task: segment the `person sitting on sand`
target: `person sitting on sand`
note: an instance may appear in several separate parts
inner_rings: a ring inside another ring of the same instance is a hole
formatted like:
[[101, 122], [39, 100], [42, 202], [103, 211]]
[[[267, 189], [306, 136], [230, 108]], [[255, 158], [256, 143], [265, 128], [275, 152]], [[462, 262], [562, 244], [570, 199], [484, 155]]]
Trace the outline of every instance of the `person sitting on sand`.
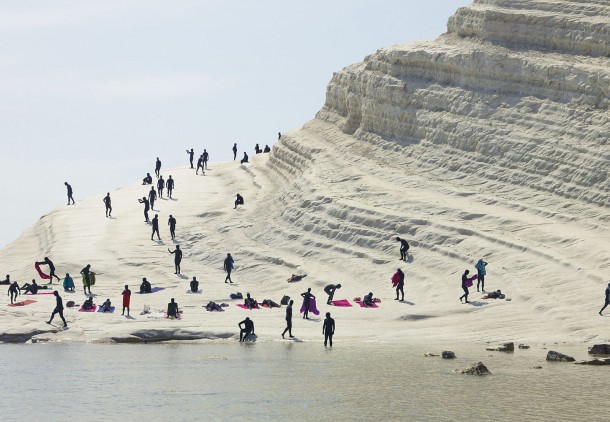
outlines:
[[236, 209], [238, 205], [244, 205], [244, 200], [242, 196], [238, 193], [236, 196], [235, 204], [234, 209]]
[[143, 179], [142, 185], [145, 185], [152, 184], [152, 177], [149, 172], [148, 174], [147, 172], [147, 176], [144, 178]]
[[93, 309], [94, 306], [93, 301], [93, 296], [88, 296], [90, 297], [86, 300], [85, 301], [82, 306], [82, 309], [86, 311], [89, 310]]
[[489, 293], [481, 298], [484, 299], [504, 299], [506, 295], [502, 294], [501, 290], [497, 290], [497, 291]]
[[65, 291], [74, 291], [75, 289], [74, 281], [73, 280], [69, 274], [70, 273], [66, 273], [66, 276], [63, 281], [63, 287]]
[[240, 164], [247, 163], [249, 163], [249, 158], [246, 152], [244, 152], [244, 156], [241, 161]]
[[178, 318], [179, 311], [178, 306], [177, 302], [176, 304], [174, 297], [173, 299], [172, 297], [170, 303], [168, 303], [167, 312], [167, 317], [170, 318]]
[[150, 293], [152, 292], [152, 288], [150, 282], [144, 277], [142, 280], [142, 282], [140, 288], [140, 293], [142, 294], [146, 293]]
[[111, 310], [111, 302], [109, 298], [102, 304], [102, 311], [105, 312], [110, 312]]
[[281, 306], [277, 304], [277, 303], [272, 300], [268, 299], [264, 299], [262, 302], [262, 304], [270, 308], [274, 308], [275, 307], [279, 308]]
[[25, 290], [24, 294], [30, 293], [33, 294], [37, 294], [39, 288], [40, 288], [37, 284], [35, 279], [32, 279], [32, 283], [26, 283], [22, 286], [21, 286], [20, 290]]
[[307, 277], [307, 274], [302, 275], [298, 275], [292, 274], [290, 278], [286, 280], [290, 283], [291, 282], [296, 282], [300, 281], [304, 278]]
[[10, 279], [10, 275], [6, 275], [6, 279], [1, 281], [0, 280], [0, 285], [10, 285], [11, 283]]
[[247, 296], [244, 301], [244, 305], [249, 309], [258, 308], [258, 303], [255, 299], [251, 298], [250, 293], [247, 293]]
[[375, 299], [373, 298], [373, 294], [374, 293], [370, 292], [366, 295], [365, 295], [362, 302], [365, 307], [373, 307], [374, 305]]
[[239, 341], [241, 342], [245, 341], [247, 336], [251, 334], [254, 335], [254, 325], [253, 321], [248, 318], [250, 317], [246, 317], [245, 320], [242, 321], [238, 323], [238, 327], [240, 328], [240, 337]]
[[198, 291], [199, 283], [194, 276], [190, 283], [190, 288], [193, 293], [195, 293]]
[[269, 146], [267, 145], [266, 145], [263, 151], [265, 153], [269, 153], [271, 150]]

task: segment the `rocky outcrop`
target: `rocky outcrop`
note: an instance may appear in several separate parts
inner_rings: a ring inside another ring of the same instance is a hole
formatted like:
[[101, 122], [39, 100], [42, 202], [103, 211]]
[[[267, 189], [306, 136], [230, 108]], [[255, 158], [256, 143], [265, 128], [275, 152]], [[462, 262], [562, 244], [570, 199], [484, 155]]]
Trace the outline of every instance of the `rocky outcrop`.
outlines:
[[576, 360], [572, 357], [555, 351], [550, 351], [547, 353], [546, 360], [549, 361], [569, 362], [573, 362]]
[[110, 337], [110, 340], [116, 343], [149, 343], [158, 342], [177, 341], [202, 340], [207, 339], [212, 340], [232, 338], [236, 335], [233, 333], [218, 333], [202, 331], [198, 331], [179, 329], [147, 329], [145, 330], [138, 330], [126, 335]]
[[491, 373], [488, 369], [482, 362], [477, 362], [479, 363], [474, 364], [469, 367], [459, 371], [458, 372], [462, 374], [479, 375], [490, 375]]
[[610, 365], [610, 359], [605, 359], [595, 358], [597, 359], [586, 360], [575, 362], [575, 364], [584, 365], [602, 366], [606, 365]]
[[530, 347], [529, 345], [523, 344], [519, 344], [518, 348], [521, 349], [529, 349]]
[[442, 356], [443, 359], [455, 359], [456, 357], [455, 353], [451, 351], [443, 351], [441, 356]]
[[609, 355], [610, 353], [610, 344], [597, 344], [590, 347], [589, 346], [588, 353], [590, 354], [605, 355]]
[[513, 352], [515, 348], [514, 349], [514, 345], [513, 341], [508, 343], [504, 343], [503, 345], [495, 347], [489, 347], [485, 350], [492, 351], [509, 352]]

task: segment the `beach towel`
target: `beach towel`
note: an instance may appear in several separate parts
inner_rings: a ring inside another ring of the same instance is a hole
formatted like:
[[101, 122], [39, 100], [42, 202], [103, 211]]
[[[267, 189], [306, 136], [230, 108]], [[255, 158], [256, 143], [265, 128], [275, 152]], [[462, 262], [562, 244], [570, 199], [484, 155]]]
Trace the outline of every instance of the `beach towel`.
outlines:
[[373, 306], [365, 306], [363, 302], [361, 301], [355, 301], [361, 306], [359, 307], [368, 308], [378, 308], [378, 306], [376, 302], [373, 302]]
[[46, 280], [51, 279], [51, 277], [42, 271], [38, 262], [36, 262], [34, 266], [38, 273], [41, 278]]
[[79, 308], [78, 312], [96, 312], [97, 306], [98, 305], [93, 305], [93, 307], [92, 308], [88, 310], [84, 310], [81, 304], [80, 310]]
[[151, 288], [151, 293], [144, 293], [136, 292], [136, 294], [148, 294], [153, 293], [164, 290], [166, 288], [162, 287], [155, 287]]
[[[246, 305], [242, 304], [239, 304], [235, 305], [243, 309], [249, 309]], [[258, 305], [257, 307], [250, 308], [253, 309], [259, 309]]]
[[104, 312], [103, 307], [101, 306], [99, 306], [97, 312], [106, 313], [113, 313], [115, 310], [115, 306], [111, 306], [109, 311]]
[[[40, 287], [36, 294], [37, 295], [49, 295], [54, 293], [54, 290], [50, 289], [40, 289]], [[24, 295], [33, 295], [30, 293], [24, 293]]]
[[[96, 274], [93, 272], [89, 272], [89, 278], [90, 286], [91, 286], [95, 285], [96, 281]], [[82, 274], [82, 280], [83, 286], [86, 286], [86, 279], [85, 274]]]
[[203, 293], [202, 289], [200, 289], [195, 292], [194, 292], [190, 289], [186, 291], [186, 293], [191, 294], [201, 294]]
[[344, 300], [336, 300], [331, 302], [332, 304], [332, 305], [340, 307], [352, 307], [352, 304], [346, 299], [342, 299]]
[[14, 307], [25, 306], [34, 303], [36, 303], [36, 300], [33, 300], [29, 299], [24, 301], [13, 303], [14, 304], [9, 304], [6, 306]]
[[[315, 315], [319, 315], [320, 313], [318, 309], [317, 310], [316, 300], [313, 298], [310, 299], [309, 311]], [[303, 303], [300, 309], [300, 313], [304, 313], [304, 305]]]

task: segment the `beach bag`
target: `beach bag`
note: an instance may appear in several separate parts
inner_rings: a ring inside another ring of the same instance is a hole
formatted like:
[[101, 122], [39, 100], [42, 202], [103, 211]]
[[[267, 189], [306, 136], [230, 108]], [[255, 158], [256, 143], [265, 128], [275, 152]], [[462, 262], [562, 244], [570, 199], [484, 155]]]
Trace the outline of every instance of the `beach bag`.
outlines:
[[243, 295], [239, 292], [235, 293], [230, 294], [230, 298], [233, 299], [243, 299]]
[[290, 298], [289, 296], [285, 295], [284, 295], [281, 300], [281, 305], [288, 305]]
[[66, 304], [67, 307], [71, 308], [75, 306], [75, 302], [73, 301], [67, 301]]

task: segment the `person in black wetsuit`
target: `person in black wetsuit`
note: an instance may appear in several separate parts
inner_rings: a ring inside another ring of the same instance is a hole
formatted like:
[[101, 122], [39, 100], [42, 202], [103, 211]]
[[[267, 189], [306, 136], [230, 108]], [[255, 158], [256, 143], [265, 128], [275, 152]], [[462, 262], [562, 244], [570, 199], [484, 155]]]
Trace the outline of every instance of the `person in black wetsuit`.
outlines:
[[285, 317], [286, 321], [286, 327], [282, 334], [283, 339], [285, 334], [287, 332], [288, 332], [290, 338], [294, 338], [291, 331], [292, 327], [292, 308], [294, 301], [290, 300], [288, 305], [286, 309], [286, 313]]
[[241, 161], [240, 164], [247, 163], [249, 163], [249, 158], [246, 152], [244, 152], [244, 156]]
[[250, 293], [247, 293], [246, 297], [244, 300], [244, 305], [249, 309], [258, 308], [259, 305], [258, 304], [257, 300], [251, 297]]
[[0, 281], [0, 285], [10, 285], [11, 283], [10, 279], [10, 275], [7, 274], [5, 280]]
[[153, 186], [151, 189], [149, 192], [148, 196], [150, 204], [150, 208], [154, 211], [154, 203], [157, 197], [157, 194]]
[[209, 154], [205, 148], [204, 151], [202, 155], [202, 161], [203, 169], [208, 169], [207, 162], [208, 164], [209, 158]]
[[407, 241], [406, 240], [399, 237], [396, 237], [396, 241], [398, 241], [401, 243], [400, 250], [400, 260], [407, 261], [407, 257], [408, 251], [410, 247]]
[[106, 217], [111, 217], [112, 208], [111, 205], [111, 200], [109, 192], [108, 192], [106, 196], [106, 197], [103, 198], [103, 201], [105, 205], [106, 211]]
[[155, 173], [157, 178], [159, 178], [160, 174], [161, 166], [162, 164], [159, 158], [159, 157], [156, 158], [155, 169]]
[[144, 211], [145, 221], [147, 224], [150, 220], [149, 219], [148, 213], [150, 209], [150, 204], [149, 200], [145, 197], [141, 198], [143, 199], [138, 199], [138, 202], [144, 204]]
[[327, 311], [325, 320], [323, 322], [323, 328], [322, 332], [324, 336], [324, 345], [326, 348], [328, 342], [330, 343], [330, 347], [332, 347], [332, 338], [334, 334], [335, 330], [335, 322], [333, 318], [331, 318], [331, 313]]
[[254, 325], [253, 321], [248, 318], [250, 317], [246, 317], [245, 320], [242, 321], [238, 323], [238, 327], [240, 328], [240, 337], [239, 341], [242, 342], [246, 340], [247, 336], [251, 334], [254, 335]]
[[151, 240], [154, 240], [154, 234], [156, 233], [159, 241], [160, 239], [161, 241], [159, 231], [158, 214], [155, 214], [155, 216], [152, 220], [152, 227]]
[[71, 200], [73, 205], [75, 203], [73, 197], [73, 191], [71, 185], [66, 182], [64, 183], [67, 189], [68, 204], [66, 205], [70, 205], [70, 202]]
[[329, 294], [328, 295], [327, 305], [331, 305], [336, 289], [340, 289], [342, 287], [341, 284], [328, 284], [324, 289], [325, 293]]
[[236, 209], [238, 205], [242, 205], [244, 204], [244, 200], [242, 196], [238, 193], [236, 196], [235, 204], [234, 209]]
[[87, 289], [89, 290], [89, 294], [91, 294], [90, 283], [90, 271], [91, 265], [87, 264], [81, 271], [80, 273], [85, 277], [84, 289], [84, 293], [87, 294]]
[[258, 154], [262, 152], [258, 143], [256, 143], [255, 148], [255, 153]]
[[147, 176], [144, 178], [143, 179], [142, 185], [145, 185], [152, 184], [152, 177], [149, 172], [148, 174], [147, 172]]
[[278, 140], [280, 140], [282, 135], [281, 132], [278, 132]]
[[190, 283], [190, 288], [193, 293], [195, 293], [198, 291], [199, 283], [194, 276]]
[[234, 160], [236, 160], [237, 150], [237, 145], [235, 142], [234, 145], [232, 149], [234, 156]]
[[162, 176], [159, 176], [157, 183], [157, 186], [158, 196], [161, 200], [163, 198], [162, 193], [163, 195], [163, 190], [165, 186], [165, 182]]
[[64, 317], [63, 312], [64, 309], [62, 299], [57, 291], [54, 291], [53, 294], [56, 298], [56, 306], [52, 313], [51, 317], [49, 321], [46, 321], [47, 324], [51, 324], [51, 323], [54, 318], [55, 314], [59, 314], [60, 317], [64, 323], [63, 328], [67, 327], [67, 323]]
[[16, 299], [17, 301], [17, 296], [21, 294], [19, 286], [17, 282], [18, 281], [14, 281], [9, 287], [7, 295], [10, 295], [11, 304], [13, 304]]
[[175, 255], [174, 259], [175, 265], [175, 274], [180, 274], [180, 265], [182, 258], [182, 252], [179, 245], [176, 245], [176, 249], [174, 251], [170, 251], [168, 247], [168, 252]]
[[397, 270], [399, 277], [398, 285], [397, 283], [396, 288], [396, 292], [397, 298], [396, 296], [395, 300], [399, 300], [399, 293], [403, 294], [402, 295], [402, 299], [401, 297], [400, 301], [404, 301], [404, 285], [405, 277], [404, 273], [399, 267]]
[[31, 293], [32, 294], [37, 294], [39, 287], [35, 279], [32, 279], [32, 283], [26, 283], [22, 286], [21, 286], [20, 290], [25, 290], [23, 294]]
[[59, 283], [60, 279], [55, 273], [55, 267], [52, 261], [47, 257], [45, 257], [44, 260], [45, 261], [37, 262], [38, 265], [48, 265], [50, 274], [49, 273], [50, 279], [49, 284], [53, 283], [52, 282], [52, 278], [55, 277]]
[[140, 286], [140, 293], [142, 294], [147, 293], [151, 293], [152, 291], [152, 287], [150, 282], [144, 277]]
[[465, 303], [469, 303], [468, 298], [469, 292], [468, 288], [468, 284], [467, 283], [471, 280], [468, 276], [469, 272], [469, 270], [465, 270], [465, 271], [462, 276], [461, 286], [464, 291], [464, 295], [460, 296], [460, 301], [465, 298]]
[[604, 305], [599, 312], [599, 315], [602, 315], [602, 311], [609, 305], [610, 305], [610, 283], [608, 283], [608, 285], [605, 291], [605, 303]]
[[230, 276], [234, 265], [234, 261], [230, 253], [228, 253], [227, 256], [224, 261], [223, 266], [224, 270], [226, 271], [227, 275], [225, 279], [225, 283], [227, 283], [227, 279], [229, 283], [233, 284], [233, 283]]
[[192, 147], [190, 151], [187, 149], [186, 151], [189, 156], [190, 166], [191, 169], [194, 168], [193, 165], [194, 151]]
[[364, 307], [374, 307], [375, 299], [373, 298], [373, 294], [374, 293], [370, 292], [368, 294], [364, 296], [362, 303], [363, 303]]
[[266, 145], [263, 151], [265, 153], [269, 153], [271, 150], [269, 146], [267, 145]]
[[170, 198], [172, 198], [172, 192], [174, 188], [174, 178], [173, 180], [171, 175], [170, 175], [166, 183], [167, 191], [169, 199]]
[[172, 215], [169, 215], [168, 223], [170, 231], [171, 239], [174, 240], [175, 240], [175, 236], [176, 220]]
[[303, 319], [308, 319], [308, 314], [311, 301], [311, 299], [315, 299], [315, 297], [311, 292], [311, 288], [308, 288], [307, 292], [302, 293], [301, 295], [304, 299], [303, 300], [303, 311], [304, 309]]
[[170, 303], [168, 303], [167, 313], [167, 317], [170, 318], [178, 318], [179, 311], [178, 306], [177, 302], [176, 304], [174, 297], [173, 299], [172, 297]]
[[201, 168], [203, 176], [204, 174], [205, 176], [205, 172], [203, 166], [203, 155], [201, 155], [198, 160], [197, 165], [196, 173], [197, 175], [200, 168]]

